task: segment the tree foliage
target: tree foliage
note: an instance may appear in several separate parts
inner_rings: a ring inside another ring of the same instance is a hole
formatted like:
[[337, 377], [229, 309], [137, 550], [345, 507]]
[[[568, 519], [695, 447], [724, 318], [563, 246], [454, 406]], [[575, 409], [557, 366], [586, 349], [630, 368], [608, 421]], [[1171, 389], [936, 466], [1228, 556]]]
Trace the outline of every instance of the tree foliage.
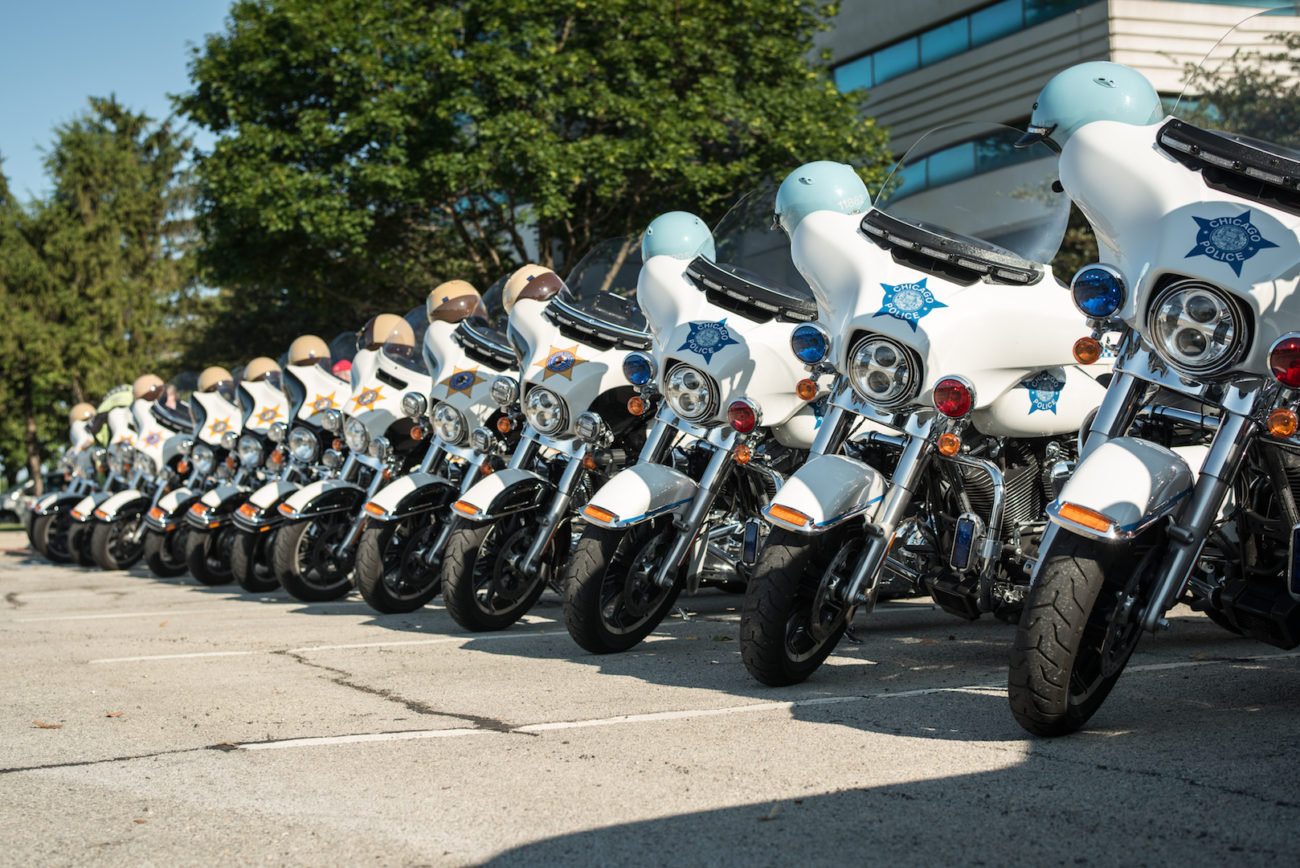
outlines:
[[468, 278], [482, 287], [529, 258], [562, 270], [601, 238], [638, 232], [659, 212], [691, 209], [714, 221], [738, 193], [810, 159], [854, 162], [874, 181], [886, 155], [884, 133], [861, 114], [861, 94], [840, 94], [822, 67], [808, 62], [814, 32], [835, 8], [818, 0], [600, 0], [453, 0], [241, 0], [232, 6], [226, 32], [208, 37], [191, 62], [192, 90], [176, 99], [178, 108], [219, 137], [212, 153], [199, 161], [206, 266], [214, 283], [226, 286], [227, 331], [261, 342], [354, 324], [380, 309], [405, 309], [445, 278]]
[[1267, 37], [1268, 47], [1262, 50], [1238, 48], [1220, 62], [1211, 62], [1199, 69], [1193, 64], [1185, 68], [1191, 94], [1179, 107], [1178, 114], [1190, 122], [1209, 128], [1229, 131], [1294, 148], [1300, 146], [1300, 33], [1274, 33]]

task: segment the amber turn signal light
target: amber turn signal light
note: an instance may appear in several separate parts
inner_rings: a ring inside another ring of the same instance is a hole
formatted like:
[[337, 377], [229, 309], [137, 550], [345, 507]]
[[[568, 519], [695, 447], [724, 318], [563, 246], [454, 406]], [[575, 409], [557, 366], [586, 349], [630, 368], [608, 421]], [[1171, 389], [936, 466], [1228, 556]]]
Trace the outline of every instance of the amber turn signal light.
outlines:
[[817, 396], [818, 392], [818, 388], [815, 382], [810, 379], [806, 378], [798, 381], [796, 385], [796, 393], [799, 398], [804, 401], [813, 401]]
[[811, 521], [811, 517], [797, 510], [778, 504], [772, 504], [768, 509], [768, 514], [773, 518], [791, 524], [802, 527], [808, 525]]
[[1084, 337], [1077, 340], [1073, 346], [1073, 356], [1079, 364], [1089, 365], [1094, 363], [1102, 356], [1102, 349], [1099, 341], [1091, 337]]
[[938, 450], [942, 455], [949, 456], [955, 455], [960, 450], [961, 442], [957, 434], [946, 432], [939, 436], [937, 443]]
[[1277, 408], [1270, 413], [1267, 419], [1267, 427], [1270, 434], [1278, 438], [1288, 438], [1296, 433], [1298, 425], [1297, 414], [1292, 410], [1285, 408]]
[[1104, 533], [1109, 533], [1114, 527], [1114, 522], [1101, 513], [1072, 503], [1063, 503], [1058, 512], [1061, 517], [1080, 525]]
[[507, 434], [511, 431], [513, 424], [509, 416], [501, 416], [496, 423], [496, 428], [500, 434]]
[[413, 426], [410, 430], [410, 435], [411, 439], [418, 441], [422, 440], [425, 432], [420, 426]]
[[634, 396], [628, 399], [627, 406], [628, 411], [631, 415], [638, 416], [644, 415], [646, 411], [646, 403], [642, 397]]
[[734, 453], [734, 458], [736, 462], [743, 465], [749, 463], [753, 455], [752, 449], [746, 444], [740, 444], [736, 446]]
[[589, 518], [604, 524], [610, 524], [616, 520], [616, 515], [607, 510], [589, 504], [583, 511], [583, 515]]

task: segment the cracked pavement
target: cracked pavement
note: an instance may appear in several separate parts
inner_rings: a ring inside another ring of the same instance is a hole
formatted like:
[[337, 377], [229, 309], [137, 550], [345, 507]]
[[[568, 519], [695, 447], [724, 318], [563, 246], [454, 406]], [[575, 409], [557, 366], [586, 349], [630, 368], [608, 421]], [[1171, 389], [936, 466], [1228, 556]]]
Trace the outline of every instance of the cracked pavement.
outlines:
[[1010, 719], [1003, 684], [1011, 628], [992, 621], [962, 622], [920, 601], [884, 604], [809, 682], [788, 689], [762, 689], [745, 673], [735, 640], [738, 597], [703, 591], [634, 653], [596, 657], [580, 651], [563, 630], [558, 599], [547, 595], [526, 621], [503, 633], [465, 635], [436, 603], [408, 615], [377, 615], [355, 597], [321, 605], [153, 577], [140, 567], [122, 574], [53, 566], [23, 552], [25, 538], [0, 533], [0, 644], [6, 666], [0, 668], [0, 830], [6, 863], [85, 864], [217, 863], [461, 865], [753, 863], [1035, 864], [1224, 862], [1272, 865], [1289, 858], [1300, 809], [1294, 720], [1300, 701], [1300, 655], [1233, 637], [1192, 612], [1176, 610], [1173, 630], [1143, 645], [1089, 732], [1056, 741], [1030, 739]]

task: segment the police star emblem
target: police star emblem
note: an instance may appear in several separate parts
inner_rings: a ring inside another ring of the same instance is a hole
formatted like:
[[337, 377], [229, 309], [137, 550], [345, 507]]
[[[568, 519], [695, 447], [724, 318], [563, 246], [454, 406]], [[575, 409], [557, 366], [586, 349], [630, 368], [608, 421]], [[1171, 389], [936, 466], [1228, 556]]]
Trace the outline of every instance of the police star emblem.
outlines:
[[375, 388], [368, 388], [364, 390], [357, 396], [352, 399], [356, 405], [353, 411], [354, 413], [362, 409], [371, 410], [374, 404], [383, 398], [382, 393], [382, 386]]
[[215, 436], [223, 433], [230, 429], [229, 418], [224, 419], [215, 420], [210, 424], [209, 429], [210, 435]]
[[926, 278], [917, 282], [895, 285], [880, 284], [884, 291], [881, 308], [873, 317], [887, 316], [906, 322], [915, 332], [919, 320], [935, 309], [948, 306], [937, 301], [931, 290], [926, 285]]
[[1053, 376], [1049, 371], [1045, 370], [1040, 372], [1033, 377], [1022, 381], [1019, 385], [1029, 392], [1031, 403], [1029, 415], [1042, 410], [1056, 415], [1060, 394], [1065, 384], [1065, 379]]
[[560, 375], [571, 381], [573, 368], [587, 361], [577, 357], [578, 344], [566, 349], [550, 346], [547, 357], [543, 360], [537, 362], [533, 365], [543, 368], [543, 382], [553, 375]]
[[162, 436], [158, 431], [151, 431], [144, 437], [144, 445], [149, 446], [154, 446], [161, 442]]
[[733, 345], [741, 343], [734, 338], [725, 324], [726, 319], [715, 322], [700, 321], [687, 323], [689, 332], [683, 344], [677, 348], [678, 351], [687, 350], [703, 357], [706, 364], [710, 362], [713, 355], [719, 352], [728, 345]]
[[313, 413], [319, 413], [329, 409], [336, 409], [338, 405], [335, 401], [333, 392], [328, 395], [317, 395], [312, 403], [312, 409]]
[[260, 424], [269, 424], [275, 421], [280, 415], [279, 405], [276, 405], [264, 408], [257, 414], [256, 419]]
[[447, 393], [446, 397], [450, 398], [453, 394], [460, 393], [469, 397], [474, 387], [486, 379], [477, 374], [478, 367], [463, 369], [456, 367], [453, 373], [439, 384], [447, 386]]
[[1214, 218], [1192, 217], [1198, 227], [1196, 243], [1192, 250], [1183, 257], [1205, 256], [1215, 261], [1227, 264], [1237, 276], [1241, 276], [1242, 264], [1264, 249], [1277, 247], [1278, 245], [1264, 238], [1259, 230], [1251, 221], [1251, 211], [1248, 209], [1239, 215]]

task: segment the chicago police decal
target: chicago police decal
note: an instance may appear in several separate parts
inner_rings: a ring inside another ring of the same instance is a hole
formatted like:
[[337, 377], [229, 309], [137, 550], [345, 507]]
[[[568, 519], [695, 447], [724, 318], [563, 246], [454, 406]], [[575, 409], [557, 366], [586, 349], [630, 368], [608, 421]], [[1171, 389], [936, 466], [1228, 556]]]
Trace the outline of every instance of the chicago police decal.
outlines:
[[1046, 411], [1057, 414], [1057, 406], [1061, 391], [1065, 384], [1065, 380], [1056, 377], [1044, 370], [1032, 377], [1021, 382], [1020, 386], [1028, 390], [1031, 403], [1029, 414], [1040, 411]]
[[926, 285], [926, 278], [917, 282], [895, 285], [880, 284], [885, 291], [881, 309], [872, 317], [888, 316], [906, 322], [915, 332], [918, 321], [934, 309], [948, 306], [937, 301]]
[[725, 325], [726, 319], [716, 322], [687, 322], [689, 332], [685, 342], [677, 348], [678, 351], [687, 350], [703, 357], [707, 365], [713, 355], [729, 345], [738, 344]]
[[1264, 238], [1258, 228], [1252, 224], [1250, 209], [1237, 216], [1212, 218], [1191, 217], [1199, 227], [1195, 247], [1184, 257], [1205, 256], [1215, 261], [1228, 264], [1237, 276], [1241, 275], [1242, 263], [1250, 259], [1261, 250], [1279, 246]]

